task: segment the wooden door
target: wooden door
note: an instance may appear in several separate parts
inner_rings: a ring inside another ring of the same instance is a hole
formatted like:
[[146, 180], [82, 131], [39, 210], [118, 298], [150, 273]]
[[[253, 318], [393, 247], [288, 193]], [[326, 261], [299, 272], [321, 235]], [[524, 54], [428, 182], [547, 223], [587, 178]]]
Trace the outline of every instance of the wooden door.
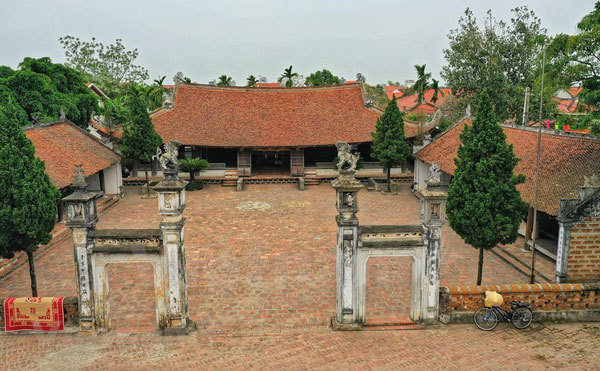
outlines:
[[304, 149], [292, 149], [290, 152], [290, 160], [291, 176], [304, 176]]
[[242, 149], [238, 149], [238, 160], [237, 158], [238, 166], [238, 176], [251, 176], [251, 151], [249, 150]]

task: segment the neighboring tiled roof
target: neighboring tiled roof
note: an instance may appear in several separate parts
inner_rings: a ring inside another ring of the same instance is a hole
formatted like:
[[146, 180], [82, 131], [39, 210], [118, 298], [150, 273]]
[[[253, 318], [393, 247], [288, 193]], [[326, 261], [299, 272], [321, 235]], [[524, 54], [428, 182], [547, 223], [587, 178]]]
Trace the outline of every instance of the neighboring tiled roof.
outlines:
[[568, 88], [568, 90], [569, 94], [573, 97], [577, 97], [577, 95], [581, 92], [583, 88], [581, 87], [572, 87]]
[[418, 98], [417, 94], [404, 95], [397, 100], [397, 104], [401, 112], [406, 112], [425, 113], [429, 114], [437, 111], [436, 107], [442, 105], [446, 97], [452, 94], [452, 89], [448, 88], [439, 88], [438, 99], [435, 104], [431, 101], [434, 92], [432, 88], [425, 91], [425, 103], [421, 105], [418, 104], [417, 98]]
[[[589, 176], [593, 174], [600, 174], [600, 138], [572, 134], [558, 133], [544, 129], [542, 132], [538, 205], [538, 209], [551, 215], [557, 215], [561, 198], [577, 198], [579, 189], [583, 184], [584, 176]], [[517, 186], [523, 199], [533, 206], [537, 147], [537, 129], [503, 125], [503, 129], [507, 137], [507, 142], [513, 145], [514, 154], [520, 159], [515, 169], [515, 174], [524, 174], [527, 182]], [[436, 162], [445, 173], [453, 174], [455, 169], [454, 159], [460, 144], [459, 136], [465, 125], [471, 125], [471, 119], [465, 119], [449, 129], [431, 143], [416, 153], [416, 157], [429, 164]]]
[[392, 100], [394, 96], [398, 98], [402, 97], [404, 95], [404, 91], [401, 89], [407, 89], [396, 86], [384, 86], [384, 88], [386, 92], [388, 100]]
[[26, 127], [25, 134], [34, 144], [36, 156], [45, 162], [46, 170], [51, 180], [57, 188], [61, 189], [71, 184], [73, 176], [75, 165], [82, 164], [86, 177], [107, 168], [120, 161], [121, 157], [115, 152], [105, 146], [91, 135], [71, 122], [66, 121], [42, 124]]
[[184, 144], [215, 147], [273, 147], [333, 145], [339, 140], [353, 143], [368, 142], [372, 141], [371, 133], [375, 131], [376, 122], [382, 111], [377, 108], [365, 108], [360, 84], [349, 84], [321, 87], [293, 88], [266, 88], [222, 87], [194, 84], [181, 84], [176, 87], [173, 109], [160, 109], [151, 115], [156, 130], [165, 141], [176, 140]]
[[[110, 130], [100, 123], [93, 118], [90, 118], [90, 122], [94, 128], [100, 132], [105, 136], [107, 137], [111, 137], [111, 133]], [[117, 129], [112, 132], [112, 137], [116, 138], [117, 139], [122, 139], [123, 132], [122, 129]]]
[[557, 102], [557, 108], [559, 112], [566, 113], [573, 113], [575, 112], [578, 105], [578, 98], [564, 99], [553, 97], [553, 100]]
[[267, 87], [276, 88], [282, 87], [278, 84], [280, 83], [275, 82], [267, 83], [263, 83], [257, 82], [256, 84], [255, 82], [255, 87], [259, 87], [263, 88]]

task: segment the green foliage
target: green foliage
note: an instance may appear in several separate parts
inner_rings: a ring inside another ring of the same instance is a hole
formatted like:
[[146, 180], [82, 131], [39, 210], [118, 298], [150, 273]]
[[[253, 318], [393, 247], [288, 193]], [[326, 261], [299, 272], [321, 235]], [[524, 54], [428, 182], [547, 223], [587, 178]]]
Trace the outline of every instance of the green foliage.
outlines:
[[334, 75], [327, 69], [323, 69], [323, 70], [315, 72], [309, 75], [306, 79], [306, 86], [319, 86], [332, 85], [341, 84], [341, 80], [338, 76]]
[[255, 87], [255, 85], [258, 81], [255, 76], [251, 74], [251, 75], [248, 76], [247, 81], [247, 87]]
[[411, 154], [411, 150], [404, 133], [404, 124], [402, 116], [398, 108], [395, 96], [388, 104], [383, 115], [379, 117], [376, 126], [376, 132], [371, 134], [373, 138], [372, 153], [372, 157], [377, 159], [384, 166], [388, 169], [387, 173], [388, 191], [390, 191], [391, 177], [390, 170], [392, 167], [401, 165]]
[[90, 118], [93, 112], [98, 110], [98, 104], [96, 96], [87, 88], [81, 74], [74, 70], [61, 64], [52, 63], [51, 58], [45, 57], [36, 59], [27, 57], [19, 65], [19, 69], [14, 71], [5, 65], [0, 68], [0, 105], [6, 105], [10, 99], [16, 106], [16, 119], [22, 126], [37, 122], [52, 121], [58, 119], [61, 108], [68, 119], [83, 128], [87, 127]]
[[225, 75], [221, 75], [218, 80], [217, 84], [215, 85], [220, 86], [231, 86], [232, 84], [232, 77]]
[[411, 113], [408, 113], [404, 116], [406, 120], [420, 122], [425, 122], [427, 118], [427, 114], [425, 113], [409, 112]]
[[[459, 27], [449, 32], [449, 48], [443, 51], [447, 63], [442, 69], [441, 75], [455, 93], [470, 100], [474, 100], [484, 87], [490, 88], [489, 93], [494, 103], [494, 109], [497, 117], [503, 120], [509, 118], [520, 120], [523, 108], [523, 99], [525, 87], [533, 87], [534, 81], [540, 72], [537, 66], [541, 49], [540, 45], [545, 31], [535, 13], [524, 7], [512, 8], [513, 16], [508, 24], [503, 21], [497, 21], [489, 10], [484, 28], [480, 28], [471, 10], [467, 8], [464, 17], [459, 18]], [[531, 116], [536, 110], [531, 106]]]
[[94, 38], [89, 41], [82, 41], [78, 38], [68, 35], [58, 39], [64, 49], [68, 66], [82, 73], [86, 78], [100, 86], [105, 93], [112, 97], [118, 94], [120, 84], [125, 82], [136, 83], [142, 83], [149, 78], [148, 72], [144, 67], [133, 64], [139, 53], [137, 49], [129, 50], [122, 44], [122, 39], [116, 39], [115, 43], [106, 45], [99, 42]]
[[123, 133], [121, 151], [124, 156], [146, 163], [151, 162], [152, 156], [156, 153], [156, 149], [162, 144], [162, 138], [155, 132], [154, 127], [146, 108], [140, 97], [132, 91], [130, 95], [127, 103], [129, 111], [129, 121], [123, 127]]
[[192, 159], [180, 159], [180, 170], [184, 172], [188, 172], [190, 175], [190, 179], [192, 182], [195, 178], [195, 172], [202, 171], [209, 168], [210, 166], [207, 160], [199, 158], [194, 158]]
[[366, 96], [373, 99], [375, 106], [383, 110], [388, 106], [389, 101], [387, 97], [387, 94], [383, 85], [379, 84], [375, 85], [369, 85], [365, 83], [364, 85], [365, 91]]
[[478, 249], [490, 249], [500, 243], [505, 244], [514, 242], [518, 235], [518, 227], [528, 207], [516, 189], [516, 185], [524, 182], [526, 177], [512, 173], [518, 161], [513, 151], [512, 146], [506, 143], [506, 137], [494, 113], [491, 99], [485, 88], [479, 95], [472, 126], [466, 125], [460, 137], [462, 143], [459, 148], [455, 161], [456, 169], [450, 186], [447, 207], [447, 212], [450, 225], [467, 243]]
[[289, 68], [284, 69], [284, 73], [279, 77], [278, 82], [280, 83], [285, 80], [285, 86], [288, 87], [292, 87], [293, 85], [293, 79], [294, 77], [298, 77], [298, 73], [292, 72], [292, 70], [293, 66], [291, 64]]
[[38, 244], [44, 244], [50, 241], [51, 237], [50, 233], [56, 221], [57, 213], [57, 206], [60, 199], [60, 193], [51, 182], [45, 171], [45, 163], [34, 156], [35, 150], [33, 144], [26, 136], [20, 125], [18, 108], [15, 102], [11, 100], [4, 105], [0, 105], [0, 198], [2, 202], [0, 206], [0, 258], [13, 258], [15, 251], [36, 251]]
[[599, 111], [600, 107], [600, 2], [596, 2], [594, 10], [582, 18], [577, 27], [579, 32], [574, 35], [559, 34], [552, 39], [547, 49], [547, 57], [549, 61], [549, 80], [559, 87], [570, 87], [576, 83], [584, 88], [578, 95], [581, 103], [583, 103], [600, 117]]

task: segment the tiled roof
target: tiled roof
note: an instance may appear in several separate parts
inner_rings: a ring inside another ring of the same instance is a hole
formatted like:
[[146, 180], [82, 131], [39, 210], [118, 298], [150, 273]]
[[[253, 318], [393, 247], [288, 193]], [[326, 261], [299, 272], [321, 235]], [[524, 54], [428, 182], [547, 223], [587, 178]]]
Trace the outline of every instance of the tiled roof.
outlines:
[[568, 90], [569, 94], [573, 97], [577, 97], [577, 95], [581, 92], [583, 88], [581, 87], [572, 87], [568, 88]]
[[[388, 100], [392, 100], [394, 96], [398, 98], [402, 97], [404, 95], [404, 91], [400, 87], [396, 86], [389, 86], [385, 85], [384, 88], [386, 92]], [[407, 88], [403, 88], [404, 90]]]
[[112, 136], [110, 130], [100, 123], [93, 118], [90, 118], [90, 122], [94, 128], [100, 132], [105, 136], [107, 137], [111, 137], [111, 136], [117, 139], [122, 139], [123, 132], [122, 129], [117, 129], [112, 132]]
[[428, 114], [436, 112], [437, 110], [436, 106], [442, 105], [446, 97], [452, 94], [452, 89], [448, 88], [439, 88], [438, 99], [435, 104], [431, 100], [433, 96], [434, 91], [433, 89], [429, 89], [425, 91], [425, 103], [421, 105], [418, 104], [417, 98], [418, 98], [417, 94], [404, 95], [397, 100], [397, 104], [401, 112], [405, 112], [426, 113]]
[[36, 156], [45, 162], [47, 172], [51, 180], [57, 188], [61, 189], [71, 184], [75, 165], [82, 164], [86, 177], [107, 168], [120, 161], [121, 157], [116, 153], [105, 146], [84, 130], [69, 122], [56, 122], [25, 127], [25, 134], [34, 144]]
[[[551, 215], [557, 215], [561, 198], [577, 198], [579, 189], [583, 184], [584, 176], [589, 176], [593, 174], [600, 174], [600, 138], [586, 137], [575, 134], [558, 134], [553, 131], [542, 130], [542, 134], [539, 178], [538, 209]], [[537, 145], [537, 129], [503, 125], [503, 129], [507, 137], [507, 142], [513, 145], [514, 154], [520, 159], [515, 169], [515, 174], [524, 174], [527, 182], [517, 186], [523, 199], [533, 206], [534, 198], [535, 176]], [[436, 162], [445, 173], [453, 174], [455, 169], [454, 159], [460, 144], [459, 136], [465, 125], [471, 125], [471, 119], [465, 119], [449, 129], [427, 146], [417, 152], [416, 157], [429, 164]]]
[[255, 82], [255, 87], [259, 87], [263, 88], [267, 87], [276, 88], [282, 87], [277, 82], [265, 83], [257, 82], [256, 84]]
[[566, 113], [573, 113], [576, 111], [578, 104], [578, 100], [577, 98], [565, 99], [554, 97], [553, 100], [557, 102], [557, 108], [559, 112]]
[[364, 106], [361, 88], [357, 83], [323, 87], [297, 88], [267, 88], [219, 87], [195, 84], [181, 84], [176, 87], [173, 109], [160, 109], [151, 115], [156, 130], [165, 141], [176, 140], [184, 144], [213, 147], [272, 147], [333, 145], [339, 140], [353, 143], [370, 142], [381, 110]]

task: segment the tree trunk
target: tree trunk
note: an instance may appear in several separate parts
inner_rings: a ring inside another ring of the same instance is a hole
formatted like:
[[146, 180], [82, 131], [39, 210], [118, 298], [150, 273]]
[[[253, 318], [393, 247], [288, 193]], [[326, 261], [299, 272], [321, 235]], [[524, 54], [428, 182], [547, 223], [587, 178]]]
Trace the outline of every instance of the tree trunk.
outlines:
[[195, 179], [195, 171], [191, 171], [189, 172], [190, 176], [190, 182], [194, 181]]
[[36, 297], [38, 296], [37, 287], [36, 277], [34, 263], [33, 252], [29, 250], [25, 250], [28, 257], [30, 276], [31, 283], [32, 297]]
[[484, 254], [484, 249], [480, 247], [479, 252], [478, 269], [477, 282], [477, 286], [480, 286], [482, 281], [482, 273]]
[[146, 184], [147, 196], [150, 196], [149, 187], [149, 179], [148, 170], [146, 166], [145, 168], [145, 172]]
[[389, 167], [387, 167], [387, 192], [391, 192], [391, 168]]

